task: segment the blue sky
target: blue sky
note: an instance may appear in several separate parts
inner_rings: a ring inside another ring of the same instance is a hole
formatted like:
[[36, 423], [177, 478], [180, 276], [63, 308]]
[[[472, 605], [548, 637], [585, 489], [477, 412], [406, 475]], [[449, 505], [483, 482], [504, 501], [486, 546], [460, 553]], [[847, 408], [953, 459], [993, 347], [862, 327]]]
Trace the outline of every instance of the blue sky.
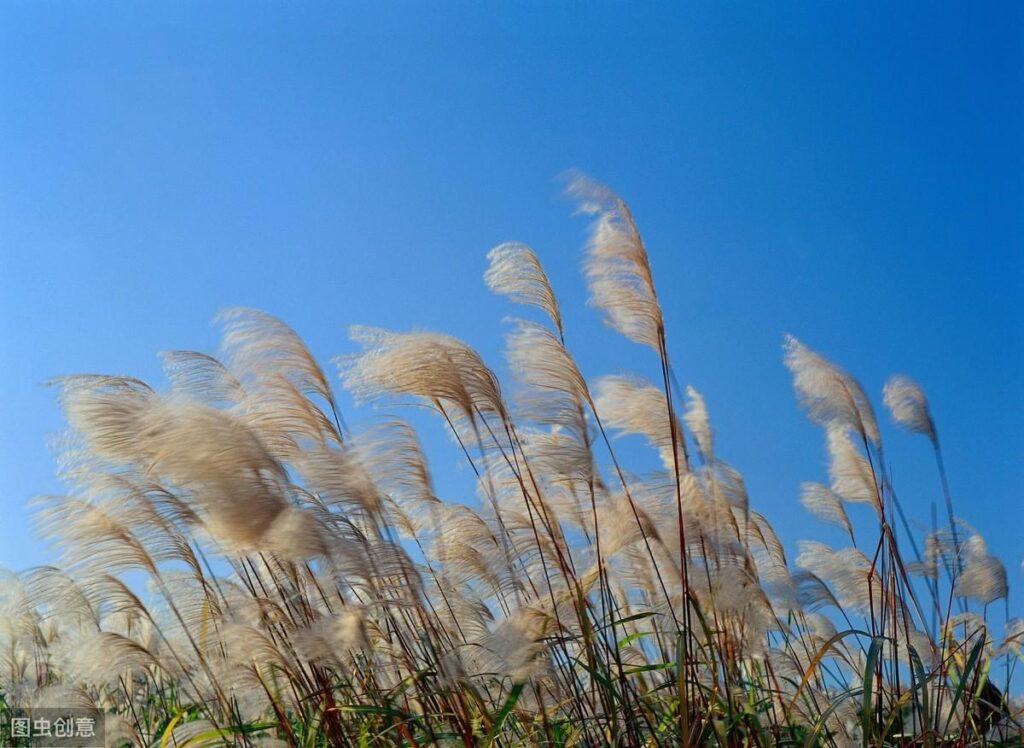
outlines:
[[[25, 503], [32, 495], [59, 491], [46, 441], [62, 424], [47, 378], [73, 372], [124, 373], [160, 382], [158, 350], [216, 348], [212, 316], [226, 305], [255, 305], [289, 321], [323, 362], [352, 349], [345, 332], [350, 323], [447, 331], [468, 341], [500, 370], [502, 318], [514, 310], [488, 293], [480, 280], [488, 247], [513, 238], [536, 247], [562, 299], [570, 343], [588, 376], [630, 369], [657, 375], [652, 354], [601, 327], [577, 272], [585, 227], [559, 195], [558, 175], [575, 166], [612, 185], [630, 202], [647, 240], [679, 378], [703, 391], [716, 429], [719, 453], [744, 473], [754, 506], [769, 516], [791, 550], [800, 537], [840, 538], [806, 518], [796, 501], [800, 481], [825, 479], [823, 438], [799, 413], [781, 357], [782, 334], [791, 332], [854, 372], [877, 401], [887, 374], [904, 371], [924, 384], [938, 422], [959, 513], [979, 528], [1010, 569], [1012, 609], [1020, 615], [1024, 360], [1024, 318], [1020, 309], [1024, 224], [1024, 5], [956, 5], [547, 3], [141, 4], [6, 2], [0, 13], [0, 565], [22, 568], [51, 558], [32, 535]], [[897, 491], [922, 524], [939, 487], [925, 440], [887, 428], [884, 435]], [[468, 482], [451, 447], [428, 425], [427, 445], [442, 494], [462, 499]]]

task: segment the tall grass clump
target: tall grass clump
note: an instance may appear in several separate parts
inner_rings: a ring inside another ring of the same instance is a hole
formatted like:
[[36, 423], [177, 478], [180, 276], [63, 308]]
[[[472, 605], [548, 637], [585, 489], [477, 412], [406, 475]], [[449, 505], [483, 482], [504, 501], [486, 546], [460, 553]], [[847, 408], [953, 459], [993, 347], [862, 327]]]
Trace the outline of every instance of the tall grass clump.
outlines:
[[[892, 377], [880, 397], [894, 422], [926, 440], [936, 459], [935, 503], [927, 536], [916, 538], [893, 486], [873, 401], [850, 374], [791, 336], [783, 350], [800, 405], [822, 430], [829, 461], [827, 481], [803, 483], [798, 500], [815, 517], [842, 530], [845, 548], [805, 540], [790, 560], [766, 516], [750, 505], [741, 474], [717, 455], [706, 403], [696, 389], [679, 387], [646, 249], [628, 206], [611, 190], [578, 176], [568, 190], [592, 219], [583, 267], [592, 302], [611, 328], [648, 350], [656, 381], [626, 373], [589, 380], [576, 365], [556, 295], [536, 254], [514, 242], [491, 249], [484, 282], [530, 316], [511, 322], [506, 353], [515, 386], [506, 389], [473, 348], [445, 334], [352, 327], [360, 352], [339, 360], [340, 383], [357, 401], [412, 404], [433, 412], [475, 480], [475, 499], [441, 500], [412, 426], [391, 416], [356, 428], [343, 418], [329, 377], [289, 326], [251, 308], [224, 312], [221, 357], [182, 350], [164, 354], [168, 391], [125, 376], [81, 375], [56, 380], [68, 425], [58, 461], [70, 493], [36, 500], [37, 527], [60, 551], [59, 565], [6, 574], [0, 589], [0, 711], [47, 705], [89, 707], [105, 712], [108, 743], [147, 746], [535, 745], [916, 746], [1021, 744], [1021, 702], [1009, 697], [1013, 668], [1021, 654], [1022, 620], [990, 620], [1008, 594], [1007, 572], [976, 531], [955, 516], [937, 428], [922, 390], [906, 376]], [[641, 435], [661, 462], [654, 472], [631, 470], [615, 436]]]

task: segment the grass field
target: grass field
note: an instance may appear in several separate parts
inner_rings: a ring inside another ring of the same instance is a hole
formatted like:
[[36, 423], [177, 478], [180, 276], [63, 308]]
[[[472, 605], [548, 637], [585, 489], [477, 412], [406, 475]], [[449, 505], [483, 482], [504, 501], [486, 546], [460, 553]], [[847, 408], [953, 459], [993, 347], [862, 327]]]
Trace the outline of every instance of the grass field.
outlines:
[[[830, 458], [830, 484], [804, 483], [799, 498], [807, 512], [849, 534], [847, 548], [806, 540], [789, 560], [766, 515], [748, 503], [741, 474], [718, 458], [701, 394], [676, 382], [646, 251], [627, 206], [606, 188], [579, 176], [569, 190], [593, 220], [584, 268], [592, 303], [613, 329], [646, 348], [662, 373], [655, 383], [623, 374], [585, 381], [567, 348], [557, 299], [535, 254], [524, 245], [504, 244], [491, 251], [485, 283], [538, 320], [515, 321], [506, 352], [516, 382], [504, 387], [472, 348], [444, 334], [352, 329], [363, 351], [340, 362], [340, 381], [359, 401], [394, 400], [430, 409], [449, 432], [454, 450], [476, 477], [476, 503], [440, 501], [412, 427], [396, 419], [350, 427], [339, 410], [328, 377], [290, 327], [256, 310], [224, 312], [221, 358], [190, 352], [164, 354], [170, 392], [122, 376], [71, 376], [58, 381], [69, 430], [59, 449], [68, 495], [40, 498], [34, 508], [42, 535], [60, 548], [60, 565], [7, 574], [0, 585], [0, 712], [47, 705], [101, 709], [111, 745], [661, 745], [1022, 745], [1022, 701], [1008, 695], [1024, 632], [1021, 620], [1002, 620], [1008, 573], [975, 530], [957, 519], [945, 478], [938, 432], [921, 389], [908, 378], [894, 375], [880, 395], [889, 418], [935, 448], [937, 507], [901, 506], [889, 478], [872, 399], [850, 374], [790, 337], [783, 348], [800, 406], [821, 429]], [[660, 458], [660, 471], [640, 474], [617, 451], [617, 434], [641, 434]], [[875, 516], [872, 534], [855, 533], [846, 510], [852, 502]], [[924, 538], [911, 535], [906, 516], [935, 517], [935, 530]]]

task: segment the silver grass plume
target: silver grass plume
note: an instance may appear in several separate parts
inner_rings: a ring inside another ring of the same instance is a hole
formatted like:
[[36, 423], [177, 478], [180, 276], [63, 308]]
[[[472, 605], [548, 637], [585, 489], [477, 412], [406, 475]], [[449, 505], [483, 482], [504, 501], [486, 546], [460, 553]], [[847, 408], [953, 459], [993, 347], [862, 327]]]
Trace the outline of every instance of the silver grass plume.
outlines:
[[955, 572], [958, 574], [963, 572], [959, 538], [950, 490], [936, 428], [925, 394], [918, 384], [911, 379], [902, 375], [892, 375], [883, 387], [883, 400], [894, 421], [911, 431], [927, 436], [933, 447], [947, 513], [947, 517], [954, 547]]
[[534, 607], [523, 607], [499, 622], [488, 634], [464, 647], [459, 652], [462, 670], [468, 677], [491, 676], [507, 677], [517, 682], [539, 677], [547, 667], [545, 645], [542, 639], [551, 626], [552, 620], [549, 614]]
[[484, 280], [488, 288], [493, 292], [507, 297], [513, 302], [538, 308], [546, 314], [554, 325], [561, 338], [563, 331], [561, 316], [557, 301], [546, 273], [532, 249], [525, 245], [517, 242], [506, 242], [491, 249], [486, 256], [490, 264], [484, 275]]
[[160, 354], [165, 374], [170, 382], [174, 393], [197, 399], [207, 404], [216, 405], [222, 403], [237, 404], [245, 398], [245, 391], [241, 383], [220, 361], [206, 354], [190, 351], [167, 351]]
[[709, 463], [713, 461], [712, 432], [704, 399], [702, 395], [692, 386], [686, 386], [687, 405], [683, 418], [687, 426], [696, 439], [699, 450], [704, 460]]
[[276, 317], [255, 309], [239, 307], [223, 310], [216, 318], [223, 326], [222, 345], [233, 368], [244, 375], [254, 376], [259, 379], [278, 375], [285, 376], [304, 394], [318, 396], [333, 404], [333, 397], [327, 380], [321, 368], [300, 338], [290, 327]]
[[1006, 621], [1003, 634], [1003, 639], [999, 647], [999, 652], [1020, 656], [1024, 642], [1024, 618], [1016, 617]]
[[339, 360], [343, 382], [353, 395], [362, 400], [372, 400], [387, 395], [409, 395], [421, 397], [429, 402], [444, 401], [456, 405], [468, 418], [475, 418], [477, 412], [506, 415], [497, 379], [474, 350], [464, 343], [448, 335], [422, 332], [399, 333], [373, 328], [355, 326], [350, 329], [350, 337], [363, 345], [363, 352]]
[[[658, 452], [667, 471], [673, 469], [673, 444], [678, 444], [684, 438], [677, 422], [669, 422], [665, 415], [668, 411], [664, 392], [640, 377], [615, 375], [600, 378], [595, 385], [595, 407], [602, 421], [622, 433], [643, 435]], [[676, 429], [675, 438], [670, 429]]]
[[647, 253], [634, 219], [626, 203], [607, 187], [584, 175], [575, 175], [566, 192], [578, 201], [579, 211], [595, 216], [590, 232], [584, 264], [584, 273], [590, 289], [590, 303], [602, 311], [608, 324], [629, 339], [648, 346], [661, 355], [661, 341], [664, 329], [662, 312], [657, 299]]
[[63, 400], [70, 424], [101, 458], [115, 465], [127, 465], [188, 490], [208, 529], [218, 540], [236, 548], [256, 548], [262, 541], [276, 548], [293, 543], [297, 553], [315, 555], [323, 546], [316, 540], [317, 529], [311, 518], [290, 505], [284, 493], [289, 479], [284, 468], [245, 423], [228, 413], [194, 401], [166, 399], [131, 388], [110, 388], [106, 382], [96, 389], [80, 384], [65, 390]]
[[275, 458], [283, 462], [299, 459], [304, 449], [329, 443], [341, 443], [341, 437], [335, 424], [311, 399], [302, 393], [293, 381], [281, 375], [266, 378], [229, 412], [251, 428]]
[[798, 545], [800, 552], [796, 560], [796, 565], [811, 572], [814, 576], [829, 583], [841, 607], [867, 613], [873, 604], [875, 610], [879, 610], [882, 597], [879, 585], [870, 583], [871, 561], [860, 551], [854, 548], [847, 548], [836, 551], [822, 543], [814, 541], [800, 541]]
[[523, 417], [536, 423], [570, 429], [581, 441], [586, 439], [587, 429], [582, 405], [589, 396], [586, 384], [574, 361], [559, 339], [544, 326], [523, 320], [514, 320], [514, 327], [507, 337], [506, 354], [510, 369], [524, 386], [521, 392], [515, 392], [515, 401]]
[[842, 502], [842, 497], [827, 487], [819, 483], [805, 482], [801, 486], [800, 502], [808, 512], [824, 522], [840, 527], [854, 540], [853, 529]]
[[862, 388], [850, 375], [809, 348], [792, 336], [786, 335], [784, 345], [785, 363], [794, 376], [794, 386], [801, 404], [806, 408], [811, 419], [822, 425], [835, 424], [854, 431], [877, 447], [880, 443], [879, 433], [873, 410]]
[[937, 434], [925, 394], [916, 382], [902, 375], [892, 375], [883, 387], [883, 402], [890, 412], [894, 421], [911, 431], [925, 435], [935, 444], [937, 444]]
[[833, 424], [826, 428], [828, 453], [830, 458], [829, 469], [832, 490], [844, 499], [851, 502], [871, 504], [880, 515], [883, 509], [879, 490], [870, 463], [856, 447], [844, 427]]
[[1008, 584], [1007, 573], [1001, 561], [996, 557], [989, 554], [983, 538], [977, 533], [964, 540], [960, 552], [964, 558], [963, 569], [955, 583], [954, 592], [957, 596], [973, 599], [985, 605], [1008, 595]]

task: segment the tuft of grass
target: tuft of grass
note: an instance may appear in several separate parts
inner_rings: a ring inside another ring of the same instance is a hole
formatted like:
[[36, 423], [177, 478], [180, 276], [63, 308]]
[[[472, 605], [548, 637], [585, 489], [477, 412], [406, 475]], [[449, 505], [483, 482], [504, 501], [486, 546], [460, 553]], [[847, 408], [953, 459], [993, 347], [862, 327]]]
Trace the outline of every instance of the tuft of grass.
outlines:
[[[68, 424], [58, 463], [69, 493], [37, 500], [38, 527], [61, 552], [60, 565], [6, 574], [0, 588], [0, 717], [34, 706], [86, 706], [104, 711], [110, 745], [171, 746], [556, 745], [869, 746], [1022, 745], [1022, 703], [1008, 694], [1024, 628], [1019, 621], [989, 622], [990, 605], [1008, 596], [1007, 574], [976, 531], [956, 517], [936, 426], [921, 388], [902, 375], [887, 383], [882, 400], [897, 424], [929, 439], [947, 523], [915, 538], [891, 481], [872, 401], [852, 375], [790, 336], [783, 346], [799, 402], [823, 431], [829, 458], [828, 484], [805, 483], [800, 500], [813, 515], [844, 530], [851, 544], [841, 549], [806, 540], [796, 560], [788, 559], [767, 517], [750, 504], [740, 473], [716, 453], [706, 404], [697, 389], [679, 387], [645, 246], [629, 207], [606, 187], [577, 175], [568, 190], [593, 219], [583, 267], [593, 303], [613, 329], [650, 350], [657, 382], [633, 375], [588, 379], [569, 349], [556, 295], [537, 255], [523, 244], [504, 244], [492, 250], [485, 283], [540, 319], [515, 321], [507, 339], [513, 397], [472, 347], [443, 334], [352, 328], [363, 350], [339, 361], [340, 381], [356, 400], [419, 406], [433, 413], [476, 480], [476, 496], [439, 499], [413, 427], [393, 416], [351, 429], [324, 370], [286, 323], [252, 309], [228, 310], [220, 356], [184, 351], [165, 353], [169, 392], [123, 376], [75, 376], [57, 380]], [[661, 463], [653, 473], [631, 468], [613, 438], [623, 433], [641, 436]]]

